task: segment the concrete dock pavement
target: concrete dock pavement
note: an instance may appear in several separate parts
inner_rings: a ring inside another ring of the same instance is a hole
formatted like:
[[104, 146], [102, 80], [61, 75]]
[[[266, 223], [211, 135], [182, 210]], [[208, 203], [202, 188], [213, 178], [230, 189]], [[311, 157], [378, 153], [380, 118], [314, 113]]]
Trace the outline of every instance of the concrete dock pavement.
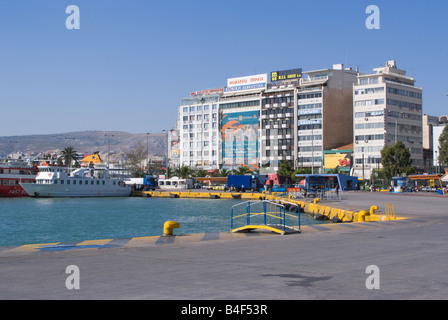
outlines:
[[[35, 250], [31, 245], [28, 252], [12, 252], [6, 248], [0, 249], [0, 299], [93, 299], [216, 300], [289, 300], [363, 299], [367, 300], [444, 299], [448, 296], [448, 221], [447, 198], [403, 194], [371, 193], [348, 193], [348, 199], [335, 204], [348, 207], [369, 207], [376, 204], [383, 211], [385, 203], [393, 203], [397, 216], [403, 216], [408, 219], [394, 221], [336, 224], [303, 227], [301, 234], [259, 236], [251, 234], [233, 235], [229, 233], [209, 235], [193, 235], [188, 242], [178, 236], [164, 242], [158, 238], [104, 241], [96, 245], [95, 240], [78, 246], [59, 247], [65, 250]], [[76, 266], [79, 271], [79, 289], [67, 289], [67, 283], [73, 274], [67, 273], [67, 266]], [[370, 266], [377, 266], [379, 289], [369, 289], [368, 284], [373, 273], [368, 272]], [[49, 248], [57, 248], [57, 244], [48, 244]]]

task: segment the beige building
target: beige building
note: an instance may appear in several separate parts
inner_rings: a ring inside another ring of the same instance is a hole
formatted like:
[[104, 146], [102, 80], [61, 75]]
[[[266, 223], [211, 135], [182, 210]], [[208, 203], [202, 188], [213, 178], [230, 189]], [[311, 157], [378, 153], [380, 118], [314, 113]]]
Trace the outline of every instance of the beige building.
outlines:
[[297, 92], [298, 134], [298, 148], [295, 154], [297, 161], [296, 167], [309, 167], [313, 168], [313, 172], [323, 173], [323, 151], [334, 149], [352, 143], [353, 139], [353, 115], [352, 111], [353, 105], [353, 95], [352, 88], [357, 79], [357, 72], [350, 68], [346, 68], [341, 64], [335, 64], [332, 69], [325, 69], [306, 72], [301, 82]]
[[353, 174], [359, 177], [369, 179], [373, 169], [381, 167], [381, 151], [385, 145], [391, 146], [400, 139], [410, 151], [413, 165], [423, 170], [422, 109], [422, 88], [416, 87], [414, 78], [407, 76], [405, 71], [398, 69], [395, 61], [388, 61], [384, 67], [374, 69], [372, 74], [359, 74], [357, 84], [353, 86], [354, 138], [354, 159]]
[[352, 105], [353, 107], [352, 88], [357, 78], [357, 73], [349, 68], [344, 68], [343, 64], [336, 64], [330, 69], [324, 69], [304, 72], [298, 78], [296, 69], [277, 72], [290, 79], [290, 75], [294, 76], [294, 80], [276, 81], [269, 83], [262, 95], [261, 112], [261, 146], [260, 150], [261, 156], [260, 163], [262, 168], [267, 168], [266, 172], [277, 172], [281, 163], [288, 160], [297, 168], [312, 168], [312, 172], [316, 173], [323, 172], [323, 151], [328, 150], [352, 143], [353, 139], [352, 125], [353, 121]]

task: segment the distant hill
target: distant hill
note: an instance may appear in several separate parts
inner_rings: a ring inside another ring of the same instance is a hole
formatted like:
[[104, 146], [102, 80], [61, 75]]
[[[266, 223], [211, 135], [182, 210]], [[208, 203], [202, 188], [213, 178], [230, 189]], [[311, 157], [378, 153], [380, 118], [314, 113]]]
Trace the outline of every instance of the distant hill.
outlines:
[[148, 143], [149, 154], [162, 156], [166, 154], [167, 135], [164, 133], [152, 133], [148, 135], [145, 133], [132, 133], [117, 131], [85, 131], [81, 132], [73, 132], [56, 134], [15, 136], [0, 137], [0, 157], [4, 157], [8, 154], [14, 152], [32, 153], [36, 154], [41, 153], [57, 152], [71, 145], [78, 153], [85, 154], [89, 154], [98, 151], [104, 160], [107, 157], [109, 148], [109, 138], [110, 140], [110, 160], [120, 160], [124, 154], [129, 152], [139, 141], [146, 145]]

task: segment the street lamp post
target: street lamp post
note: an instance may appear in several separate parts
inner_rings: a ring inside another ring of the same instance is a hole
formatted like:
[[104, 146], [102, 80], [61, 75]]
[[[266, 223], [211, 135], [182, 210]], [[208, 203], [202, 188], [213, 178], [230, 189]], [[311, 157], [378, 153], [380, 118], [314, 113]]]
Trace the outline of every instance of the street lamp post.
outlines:
[[108, 162], [107, 160], [108, 164], [109, 166], [110, 154], [110, 137], [114, 137], [114, 135], [110, 135], [106, 134], [103, 136], [107, 136], [108, 138]]
[[[311, 164], [312, 168], [311, 168], [312, 170], [312, 174], [314, 174], [314, 124], [311, 124], [312, 142], [312, 166]], [[306, 119], [311, 122], [311, 118]]]
[[435, 162], [436, 169], [436, 173], [437, 175], [439, 171], [438, 164], [438, 158], [437, 154], [438, 154], [437, 150], [433, 151], [435, 152], [435, 158], [434, 160], [436, 161], [433, 161], [433, 166]]
[[150, 174], [149, 171], [149, 137], [150, 133], [148, 131], [146, 134], [147, 150], [147, 154], [146, 165], [148, 173], [149, 174]]
[[167, 133], [167, 149], [166, 166], [166, 179], [168, 179], [168, 165], [169, 159], [168, 161], [169, 157], [169, 132], [172, 132], [173, 130], [174, 129], [165, 130], [167, 129], [162, 129], [162, 131]]

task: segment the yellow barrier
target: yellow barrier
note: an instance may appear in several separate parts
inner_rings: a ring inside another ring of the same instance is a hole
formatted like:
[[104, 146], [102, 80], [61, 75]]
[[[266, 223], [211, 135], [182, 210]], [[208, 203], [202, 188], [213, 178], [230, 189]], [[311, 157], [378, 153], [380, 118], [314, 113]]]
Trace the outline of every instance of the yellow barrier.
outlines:
[[386, 206], [386, 215], [377, 215], [378, 206], [371, 206], [368, 211], [366, 210], [362, 210], [358, 212], [354, 211], [335, 208], [322, 205], [319, 198], [315, 198], [312, 203], [293, 199], [290, 197], [282, 197], [275, 194], [257, 193], [252, 193], [210, 192], [192, 192], [189, 190], [184, 192], [154, 191], [149, 191], [143, 192], [142, 196], [153, 197], [170, 197], [172, 194], [180, 198], [210, 198], [211, 196], [223, 199], [231, 199], [236, 198], [248, 200], [273, 200], [288, 199], [289, 202], [297, 204], [301, 211], [304, 212], [315, 215], [324, 215], [330, 219], [336, 218], [343, 222], [363, 222], [368, 221], [391, 220], [397, 219], [393, 205], [389, 203]]
[[385, 209], [386, 213], [386, 220], [396, 220], [396, 217], [394, 208], [392, 204], [390, 203], [386, 203]]

